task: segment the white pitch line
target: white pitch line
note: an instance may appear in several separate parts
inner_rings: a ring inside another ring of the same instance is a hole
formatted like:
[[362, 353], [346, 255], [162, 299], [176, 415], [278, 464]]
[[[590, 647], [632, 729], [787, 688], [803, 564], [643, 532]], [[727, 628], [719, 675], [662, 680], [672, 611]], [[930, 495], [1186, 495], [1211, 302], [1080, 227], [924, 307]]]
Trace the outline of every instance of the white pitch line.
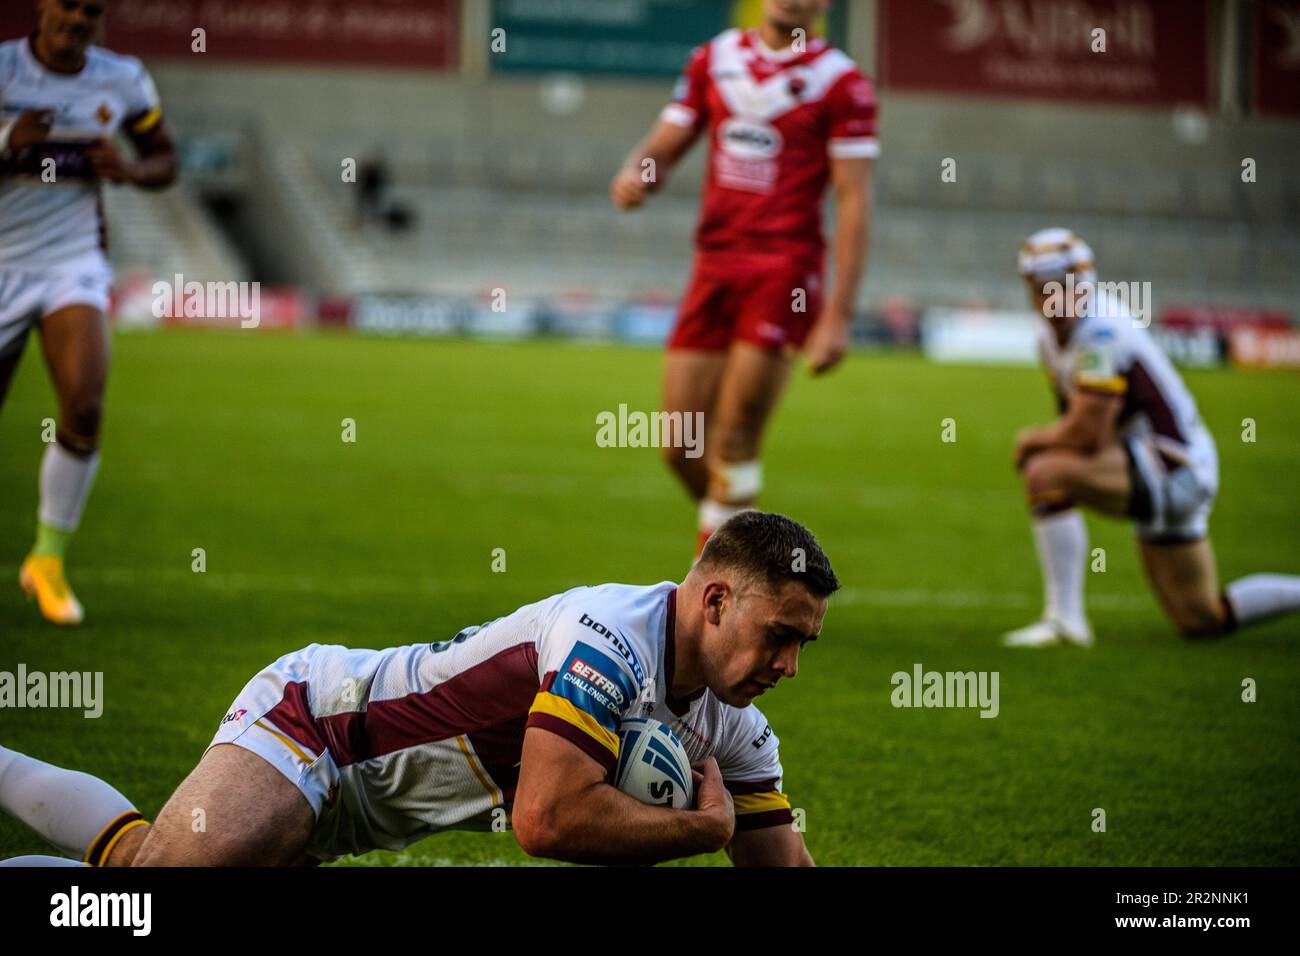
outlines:
[[[481, 583], [460, 579], [450, 583], [433, 577], [412, 578], [347, 576], [330, 578], [307, 574], [195, 572], [174, 568], [123, 568], [90, 566], [76, 568], [75, 579], [128, 586], [165, 580], [169, 582], [192, 580], [195, 585], [209, 590], [365, 596], [370, 595], [420, 595], [427, 596], [468, 595], [481, 593]], [[859, 607], [899, 608], [944, 608], [1031, 609], [1038, 601], [1022, 593], [911, 588], [899, 589], [850, 587], [843, 588], [832, 597], [832, 604]], [[1151, 598], [1137, 594], [1094, 595], [1087, 600], [1090, 608], [1108, 610], [1142, 610], [1151, 607]], [[18, 569], [16, 565], [0, 565], [0, 580], [16, 577]]]

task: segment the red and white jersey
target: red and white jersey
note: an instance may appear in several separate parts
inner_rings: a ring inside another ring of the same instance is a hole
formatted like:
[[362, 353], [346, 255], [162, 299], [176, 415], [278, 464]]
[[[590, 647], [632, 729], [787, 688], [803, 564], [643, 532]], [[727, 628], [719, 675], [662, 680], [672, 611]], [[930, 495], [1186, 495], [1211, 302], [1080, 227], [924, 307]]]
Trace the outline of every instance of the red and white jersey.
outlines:
[[756, 268], [768, 264], [820, 266], [824, 251], [821, 210], [831, 157], [877, 157], [877, 101], [872, 84], [848, 56], [819, 39], [810, 40], [803, 51], [769, 49], [754, 30], [731, 29], [694, 50], [662, 119], [674, 124], [708, 131], [710, 147], [696, 242], [699, 251], [752, 258]]
[[[537, 727], [566, 738], [609, 770], [617, 764], [620, 722], [628, 717], [653, 717], [673, 728], [694, 763], [714, 755], [733, 800], [740, 829], [789, 824], [793, 814], [783, 792], [777, 738], [756, 706], [737, 708], [723, 704], [706, 689], [685, 702], [671, 699], [676, 584], [668, 582], [650, 586], [611, 584], [577, 588], [528, 605], [487, 624], [466, 628], [448, 640], [373, 651], [317, 644], [285, 657], [252, 683], [223, 723], [225, 739], [256, 733], [261, 746], [278, 740], [302, 759], [304, 776], [328, 769], [309, 852], [324, 858], [378, 848], [399, 849], [439, 829], [487, 829], [513, 801], [526, 728]], [[255, 706], [260, 682], [274, 684], [273, 707]]]

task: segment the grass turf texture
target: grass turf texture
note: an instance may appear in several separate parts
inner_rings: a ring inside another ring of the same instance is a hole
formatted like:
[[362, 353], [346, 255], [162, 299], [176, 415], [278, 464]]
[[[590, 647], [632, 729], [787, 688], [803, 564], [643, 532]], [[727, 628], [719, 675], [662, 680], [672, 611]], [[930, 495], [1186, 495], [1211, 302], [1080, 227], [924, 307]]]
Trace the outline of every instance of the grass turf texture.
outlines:
[[[170, 332], [116, 338], [102, 471], [70, 558], [70, 576], [88, 610], [88, 624], [75, 632], [46, 627], [12, 581], [33, 532], [41, 420], [56, 411], [37, 348], [30, 349], [0, 420], [0, 670], [103, 670], [106, 706], [98, 721], [68, 710], [0, 710], [0, 743], [107, 778], [152, 816], [195, 762], [243, 682], [280, 654], [315, 641], [370, 647], [435, 640], [575, 584], [678, 578], [688, 569], [695, 515], [652, 449], [600, 449], [593, 438], [599, 410], [657, 408], [661, 358], [657, 352], [541, 343], [508, 344]], [[1088, 576], [1097, 648], [1012, 653], [994, 639], [1038, 613], [1039, 582], [1026, 515], [1009, 459], [1017, 427], [1047, 418], [1052, 408], [1037, 370], [934, 366], [914, 357], [858, 355], [824, 382], [798, 375], [769, 435], [764, 506], [790, 514], [815, 529], [847, 586], [828, 612], [823, 638], [801, 655], [799, 677], [759, 702], [781, 738], [786, 788], [806, 816], [806, 842], [820, 864], [1300, 864], [1300, 623], [1278, 622], [1211, 643], [1189, 645], [1173, 635], [1144, 586], [1127, 525], [1091, 517], [1092, 546], [1106, 549], [1106, 571]], [[1223, 490], [1211, 526], [1224, 579], [1260, 570], [1300, 571], [1294, 477], [1300, 466], [1300, 415], [1294, 375], [1222, 371], [1187, 374], [1222, 453]], [[889, 676], [918, 662], [933, 670], [999, 670], [1002, 712], [981, 720], [975, 710], [893, 709]], [[369, 854], [366, 864], [526, 863], [510, 834], [439, 834], [399, 854]], [[0, 856], [48, 850], [29, 830], [0, 818]], [[206, 549], [207, 573], [191, 572], [192, 548]], [[1258, 703], [1241, 702], [1245, 677], [1258, 682]], [[1241, 420], [1257, 421], [1258, 441], [1241, 442]], [[941, 421], [956, 420], [957, 442], [941, 443]], [[507, 572], [492, 573], [492, 549], [506, 549]], [[343, 418], [356, 419], [356, 443], [341, 441]], [[1106, 833], [1090, 829], [1096, 807], [1107, 811]], [[724, 864], [722, 853], [689, 862]]]

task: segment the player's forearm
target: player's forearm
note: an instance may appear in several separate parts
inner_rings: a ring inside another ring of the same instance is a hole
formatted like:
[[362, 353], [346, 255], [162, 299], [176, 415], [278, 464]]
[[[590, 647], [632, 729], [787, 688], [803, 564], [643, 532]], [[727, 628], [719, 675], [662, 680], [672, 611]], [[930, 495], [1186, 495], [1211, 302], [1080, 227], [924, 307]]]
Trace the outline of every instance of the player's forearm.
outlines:
[[1100, 444], [1095, 434], [1068, 418], [1061, 418], [1043, 433], [1039, 447], [1065, 450], [1085, 454], [1096, 453]]
[[833, 254], [835, 269], [835, 285], [829, 303], [836, 313], [851, 319], [855, 307], [858, 289], [866, 267], [866, 259], [869, 240], [869, 222], [870, 216], [867, 197], [855, 197], [846, 199], [842, 198], [837, 207], [837, 219], [833, 244]]
[[689, 147], [694, 137], [694, 133], [661, 120], [627, 156], [622, 169], [638, 174], [652, 191], [660, 186], [674, 166]]
[[551, 810], [551, 819], [541, 828], [544, 833], [539, 846], [524, 848], [537, 855], [575, 863], [603, 865], [647, 864], [720, 850], [731, 837], [711, 816], [700, 811], [678, 810], [645, 804], [602, 782], [581, 791]]
[[131, 179], [132, 184], [143, 189], [162, 189], [172, 184], [178, 176], [179, 166], [176, 154], [168, 152], [139, 158], [132, 164]]

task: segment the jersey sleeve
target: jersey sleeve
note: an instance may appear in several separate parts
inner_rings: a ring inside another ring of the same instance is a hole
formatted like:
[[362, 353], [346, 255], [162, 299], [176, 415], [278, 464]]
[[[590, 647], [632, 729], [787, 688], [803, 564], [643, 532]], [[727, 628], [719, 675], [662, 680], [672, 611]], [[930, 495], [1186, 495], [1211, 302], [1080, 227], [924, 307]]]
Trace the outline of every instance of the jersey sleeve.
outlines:
[[794, 821], [790, 802], [782, 790], [783, 773], [779, 758], [779, 740], [758, 707], [751, 705], [736, 713], [734, 723], [729, 729], [724, 747], [719, 750], [717, 757], [724, 784], [732, 796], [737, 830], [751, 830], [790, 824]]
[[709, 51], [705, 44], [693, 50], [673, 92], [672, 98], [661, 114], [661, 119], [674, 125], [697, 130], [707, 122], [707, 91], [709, 79], [708, 66]]
[[874, 87], [870, 80], [856, 68], [838, 79], [828, 95], [828, 153], [833, 158], [876, 158], [880, 153], [878, 134], [878, 106]]
[[153, 80], [142, 63], [137, 60], [132, 64], [134, 68], [125, 81], [124, 95], [126, 106], [123, 128], [131, 137], [138, 137], [146, 134], [158, 126], [162, 118], [161, 102]]
[[541, 728], [566, 738], [610, 771], [616, 765], [619, 749], [619, 727], [624, 716], [632, 709], [641, 692], [634, 670], [640, 666], [633, 650], [614, 632], [600, 633], [587, 624], [593, 616], [572, 605], [563, 608], [538, 641], [539, 690], [528, 713], [527, 726]]
[[1110, 395], [1123, 395], [1128, 388], [1118, 338], [1114, 330], [1104, 326], [1083, 329], [1070, 373], [1071, 388], [1089, 392]]

